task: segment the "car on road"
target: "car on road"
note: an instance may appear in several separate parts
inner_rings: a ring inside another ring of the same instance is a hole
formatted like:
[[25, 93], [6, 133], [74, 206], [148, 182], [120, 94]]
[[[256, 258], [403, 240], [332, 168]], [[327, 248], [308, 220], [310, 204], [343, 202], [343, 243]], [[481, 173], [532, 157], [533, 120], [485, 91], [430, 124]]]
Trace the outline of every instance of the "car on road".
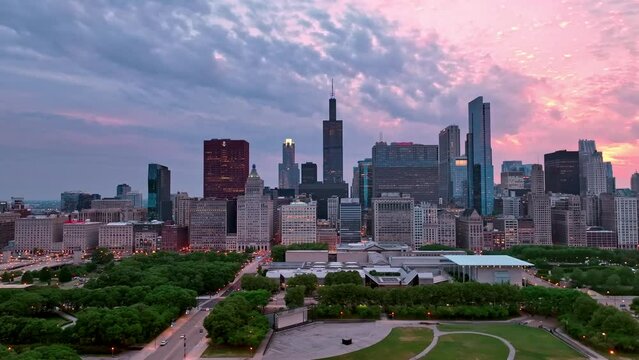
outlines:
[[208, 313], [209, 309], [208, 307], [204, 309], [206, 310], [204, 311], [207, 311]]
[[202, 333], [203, 333], [203, 330], [205, 329], [201, 328], [200, 328], [199, 332]]
[[167, 340], [163, 340], [160, 342], [160, 346], [164, 346], [168, 344], [168, 341]]

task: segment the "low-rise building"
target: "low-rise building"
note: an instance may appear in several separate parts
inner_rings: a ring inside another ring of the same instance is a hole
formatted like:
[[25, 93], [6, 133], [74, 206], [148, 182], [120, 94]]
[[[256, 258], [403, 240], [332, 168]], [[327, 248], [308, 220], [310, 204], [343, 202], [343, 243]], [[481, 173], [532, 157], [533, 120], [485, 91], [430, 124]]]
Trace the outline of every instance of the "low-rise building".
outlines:
[[162, 229], [162, 238], [160, 246], [160, 251], [185, 251], [189, 248], [188, 226], [173, 225], [169, 225], [165, 224]]
[[89, 252], [98, 246], [99, 238], [99, 229], [102, 224], [103, 223], [87, 221], [66, 221], [63, 225], [63, 248], [65, 252], [75, 252], [73, 251]]
[[19, 252], [43, 251], [46, 252], [62, 252], [63, 244], [62, 228], [65, 218], [54, 215], [46, 216], [37, 215], [37, 216], [32, 215], [25, 218], [20, 218], [15, 221], [15, 250]]
[[3, 248], [9, 244], [9, 242], [14, 240], [15, 234], [15, 224], [16, 220], [20, 218], [20, 214], [16, 212], [0, 212], [0, 248]]
[[122, 222], [115, 222], [106, 224], [100, 226], [99, 231], [99, 247], [107, 248], [108, 249], [120, 256], [133, 254], [134, 250], [134, 227], [132, 223]]
[[595, 226], [587, 228], [586, 232], [587, 246], [596, 248], [605, 249], [617, 249], [617, 237], [615, 231], [607, 230], [601, 227], [596, 227]]

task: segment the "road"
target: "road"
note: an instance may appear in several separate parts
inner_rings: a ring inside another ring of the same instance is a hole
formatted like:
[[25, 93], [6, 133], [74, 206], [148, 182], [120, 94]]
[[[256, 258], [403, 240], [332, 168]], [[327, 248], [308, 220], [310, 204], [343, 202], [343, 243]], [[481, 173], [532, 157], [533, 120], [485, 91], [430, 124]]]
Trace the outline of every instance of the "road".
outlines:
[[530, 272], [528, 271], [524, 271], [523, 274], [523, 279], [527, 281], [530, 284], [538, 286], [554, 288], [560, 287], [558, 286], [553, 284], [536, 276]]
[[[240, 279], [245, 274], [256, 273], [259, 265], [265, 258], [260, 258], [260, 260], [253, 261], [240, 270], [233, 281], [211, 298], [204, 296], [197, 297], [200, 310], [195, 309], [188, 315], [183, 316], [177, 321], [173, 327], [166, 330], [152, 342], [144, 346], [146, 347], [133, 357], [133, 359], [158, 360], [190, 358], [198, 360], [202, 353], [197, 354], [196, 348], [198, 344], [202, 342], [207, 333], [203, 326], [203, 321], [209, 313], [204, 309], [208, 308], [211, 309], [220, 301], [234, 291], [240, 289]], [[161, 340], [167, 340], [166, 346], [160, 346]], [[186, 334], [186, 341], [179, 337]], [[206, 347], [200, 350], [203, 352]]]
[[[176, 328], [169, 329], [169, 334], [162, 333], [163, 339], [168, 341], [165, 346], [160, 346], [161, 339], [157, 339], [153, 345], [158, 347], [145, 359], [149, 360], [182, 359], [206, 336], [206, 332], [203, 328], [203, 321], [209, 313], [205, 308], [212, 308], [220, 299], [216, 298], [214, 299], [206, 300], [200, 304], [200, 311], [195, 310], [195, 313], [187, 315], [187, 321], [182, 323], [180, 327], [176, 322]], [[186, 336], [186, 341], [181, 338], [182, 334]]]

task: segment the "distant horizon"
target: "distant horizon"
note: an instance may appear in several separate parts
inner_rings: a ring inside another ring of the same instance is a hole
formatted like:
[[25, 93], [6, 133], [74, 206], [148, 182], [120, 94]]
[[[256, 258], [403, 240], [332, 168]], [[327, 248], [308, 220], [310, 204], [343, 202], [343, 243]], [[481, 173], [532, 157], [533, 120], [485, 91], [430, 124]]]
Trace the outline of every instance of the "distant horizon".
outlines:
[[605, 160], [613, 162], [618, 187], [628, 188], [631, 174], [639, 167], [639, 88], [636, 73], [639, 3], [630, 0], [596, 3], [569, 0], [564, 2], [488, 1], [473, 3], [444, 1], [389, 3], [378, 0], [368, 1], [239, 3], [218, 1], [176, 3], [142, 0], [133, 7], [126, 3], [83, 3], [56, 1], [43, 6], [38, 2], [7, 2], [0, 14], [0, 126], [2, 133], [0, 168], [4, 176], [0, 177], [0, 200], [12, 197], [54, 198], [64, 191], [74, 189], [111, 196], [117, 184], [126, 183], [146, 195], [147, 163], [159, 163], [172, 169], [172, 192], [185, 191], [194, 196], [202, 196], [202, 142], [212, 138], [244, 139], [251, 144], [250, 159], [267, 185], [275, 188], [282, 141], [291, 137], [296, 143], [296, 162], [316, 162], [322, 175], [322, 120], [327, 119], [332, 78], [337, 102], [337, 118], [344, 121], [344, 180], [350, 184], [355, 161], [370, 157], [371, 146], [382, 136], [388, 142], [410, 141], [422, 144], [437, 144], [439, 131], [449, 125], [459, 125], [463, 143], [468, 124], [468, 102], [480, 95], [491, 105], [494, 180], [498, 183], [500, 166], [504, 159], [543, 164], [543, 155], [560, 149], [576, 150], [578, 139], [594, 139]]

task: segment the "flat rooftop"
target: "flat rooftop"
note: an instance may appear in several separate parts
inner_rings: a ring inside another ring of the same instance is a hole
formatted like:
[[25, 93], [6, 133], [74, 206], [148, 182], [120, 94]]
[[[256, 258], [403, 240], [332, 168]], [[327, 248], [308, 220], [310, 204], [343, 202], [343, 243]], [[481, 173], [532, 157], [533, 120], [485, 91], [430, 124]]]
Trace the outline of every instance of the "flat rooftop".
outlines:
[[510, 256], [504, 255], [444, 255], [442, 256], [457, 265], [462, 266], [493, 266], [516, 267], [523, 266], [527, 267], [534, 266], [532, 264]]

